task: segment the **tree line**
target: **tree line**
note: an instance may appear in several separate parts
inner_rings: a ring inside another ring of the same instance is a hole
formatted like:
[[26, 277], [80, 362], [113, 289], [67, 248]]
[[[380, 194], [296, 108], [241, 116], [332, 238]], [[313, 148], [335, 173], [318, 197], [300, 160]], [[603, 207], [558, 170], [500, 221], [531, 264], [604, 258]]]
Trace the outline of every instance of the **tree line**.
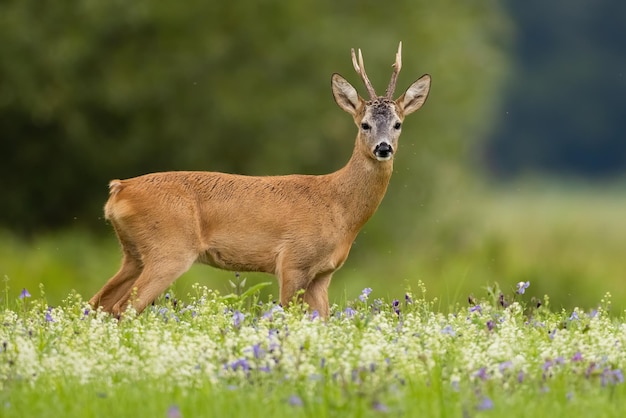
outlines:
[[[374, 222], [372, 231], [383, 234], [404, 234], [422, 206], [427, 204], [440, 183], [462, 177], [468, 148], [482, 140], [492, 123], [489, 117], [498, 102], [498, 91], [507, 71], [507, 43], [511, 33], [509, 18], [497, 1], [474, 2], [398, 0], [393, 7], [376, 1], [312, 1], [210, 2], [195, 0], [180, 2], [101, 0], [50, 3], [33, 0], [9, 0], [0, 4], [0, 156], [0, 175], [4, 198], [0, 208], [0, 227], [24, 234], [76, 225], [99, 229], [109, 180], [165, 170], [206, 170], [258, 175], [297, 173], [323, 173], [338, 169], [349, 159], [356, 131], [349, 118], [334, 105], [330, 91], [330, 74], [340, 72], [364, 92], [350, 62], [350, 47], [362, 47], [368, 72], [378, 90], [387, 85], [398, 41], [404, 41], [403, 69], [398, 82], [399, 92], [425, 72], [434, 78], [431, 95], [421, 114], [406, 123], [396, 162], [396, 170], [380, 220]], [[393, 218], [398, 226], [390, 232], [385, 218]]]

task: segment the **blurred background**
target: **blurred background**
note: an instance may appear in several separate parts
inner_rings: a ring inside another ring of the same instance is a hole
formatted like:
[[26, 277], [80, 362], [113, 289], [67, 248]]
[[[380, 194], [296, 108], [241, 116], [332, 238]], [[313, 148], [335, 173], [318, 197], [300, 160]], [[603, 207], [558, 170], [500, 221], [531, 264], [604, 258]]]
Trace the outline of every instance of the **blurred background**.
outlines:
[[[594, 308], [608, 291], [617, 310], [626, 309], [626, 191], [626, 25], [626, 3], [619, 0], [440, 1], [400, 0], [395, 2], [308, 0], [284, 2], [274, 0], [214, 2], [191, 0], [184, 2], [98, 0], [51, 2], [6, 0], [0, 4], [0, 184], [3, 194], [0, 210], [0, 271], [11, 299], [26, 287], [35, 295], [41, 282], [50, 304], [59, 303], [73, 288], [88, 299], [117, 271], [121, 257], [113, 232], [101, 216], [109, 180], [165, 170], [205, 170], [257, 175], [298, 173], [321, 174], [339, 169], [349, 158], [357, 131], [350, 117], [335, 106], [330, 89], [330, 74], [338, 71], [365, 92], [351, 65], [350, 47], [362, 48], [370, 78], [379, 91], [387, 85], [398, 41], [403, 40], [403, 68], [398, 81], [398, 94], [425, 72], [434, 78], [426, 106], [406, 120], [389, 190], [379, 210], [358, 236], [346, 265], [333, 277], [331, 302], [355, 298], [363, 287], [374, 288], [373, 297], [400, 297], [421, 280], [443, 310], [485, 294], [485, 288], [496, 283], [507, 293], [520, 281], [531, 281], [525, 297], [549, 295], [552, 306]], [[197, 281], [227, 294], [234, 274], [196, 265], [174, 287], [183, 297]], [[250, 284], [271, 279], [274, 283], [267, 293], [277, 295], [277, 286], [271, 275], [243, 274]]]

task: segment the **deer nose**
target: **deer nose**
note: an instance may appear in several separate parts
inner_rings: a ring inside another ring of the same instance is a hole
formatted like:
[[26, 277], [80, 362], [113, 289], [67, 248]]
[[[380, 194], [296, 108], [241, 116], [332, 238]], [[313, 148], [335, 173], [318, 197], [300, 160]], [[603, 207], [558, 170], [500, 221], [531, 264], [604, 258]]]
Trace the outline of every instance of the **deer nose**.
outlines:
[[377, 144], [375, 148], [374, 149], [374, 154], [378, 161], [386, 161], [390, 159], [393, 153], [393, 148], [389, 143], [385, 142], [380, 142], [382, 143]]

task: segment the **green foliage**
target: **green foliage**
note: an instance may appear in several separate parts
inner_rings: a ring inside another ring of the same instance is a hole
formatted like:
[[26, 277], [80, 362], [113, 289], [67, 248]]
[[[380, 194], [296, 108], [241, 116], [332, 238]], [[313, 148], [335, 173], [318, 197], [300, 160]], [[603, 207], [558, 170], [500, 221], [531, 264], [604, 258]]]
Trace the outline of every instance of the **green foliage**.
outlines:
[[325, 322], [295, 306], [285, 310], [270, 302], [240, 310], [215, 292], [196, 285], [184, 302], [171, 293], [138, 317], [129, 312], [121, 321], [88, 307], [79, 295], [71, 294], [59, 307], [49, 307], [43, 299], [28, 295], [12, 301], [0, 312], [0, 408], [3, 417], [42, 416], [87, 417], [186, 416], [364, 417], [385, 415], [409, 417], [438, 416], [543, 416], [547, 409], [552, 417], [622, 416], [626, 391], [623, 373], [626, 362], [626, 351], [619, 349], [624, 343], [624, 315], [614, 318], [607, 314], [606, 300], [597, 310], [553, 311], [545, 305], [530, 304], [532, 285], [523, 294], [495, 291], [495, 300], [479, 298], [447, 315], [436, 311], [435, 303], [426, 299], [424, 285], [418, 284], [418, 294], [409, 291], [393, 301], [382, 300], [365, 290], [359, 296], [332, 307], [332, 316]]
[[[0, 224], [21, 233], [73, 224], [99, 224], [108, 181], [153, 171], [200, 169], [248, 174], [321, 173], [337, 169], [347, 161], [356, 131], [349, 119], [332, 101], [329, 85], [330, 74], [339, 71], [359, 86], [350, 64], [349, 48], [362, 47], [372, 80], [379, 90], [386, 86], [397, 41], [404, 41], [404, 64], [397, 90], [402, 90], [425, 71], [433, 75], [433, 90], [427, 106], [406, 124], [396, 170], [383, 215], [411, 225], [414, 213], [446, 179], [457, 178], [465, 148], [480, 139], [491, 124], [489, 117], [505, 68], [508, 22], [498, 2], [398, 1], [392, 7], [380, 1], [210, 2], [193, 0], [182, 3], [142, 0], [133, 2], [94, 0], [56, 3], [27, 0], [10, 0], [0, 4], [0, 79], [4, 80], [0, 94], [0, 170], [4, 199], [0, 209]], [[405, 235], [410, 225], [398, 233], [382, 220], [376, 233]]]

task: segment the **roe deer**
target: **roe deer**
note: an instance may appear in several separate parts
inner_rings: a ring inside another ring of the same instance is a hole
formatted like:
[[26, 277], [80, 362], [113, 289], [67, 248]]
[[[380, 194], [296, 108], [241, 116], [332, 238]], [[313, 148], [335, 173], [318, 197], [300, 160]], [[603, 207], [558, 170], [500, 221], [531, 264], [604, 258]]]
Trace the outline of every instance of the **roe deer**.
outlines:
[[90, 300], [90, 304], [118, 316], [131, 304], [139, 313], [196, 262], [232, 271], [254, 271], [276, 274], [280, 289], [280, 303], [286, 305], [302, 289], [304, 302], [323, 317], [329, 316], [328, 288], [333, 273], [342, 266], [359, 231], [379, 206], [389, 183], [403, 119], [423, 105], [430, 89], [430, 75], [424, 75], [416, 81], [396, 101], [392, 98], [401, 64], [401, 46], [400, 42], [391, 79], [384, 96], [378, 96], [365, 72], [361, 51], [351, 53], [353, 65], [369, 92], [369, 100], [363, 99], [349, 82], [339, 74], [332, 74], [332, 92], [339, 107], [352, 115], [358, 131], [352, 156], [345, 166], [334, 173], [323, 175], [246, 176], [213, 172], [165, 172], [149, 174], [125, 180], [112, 180], [109, 185], [110, 195], [104, 209], [106, 217], [113, 225], [123, 251], [122, 267]]

